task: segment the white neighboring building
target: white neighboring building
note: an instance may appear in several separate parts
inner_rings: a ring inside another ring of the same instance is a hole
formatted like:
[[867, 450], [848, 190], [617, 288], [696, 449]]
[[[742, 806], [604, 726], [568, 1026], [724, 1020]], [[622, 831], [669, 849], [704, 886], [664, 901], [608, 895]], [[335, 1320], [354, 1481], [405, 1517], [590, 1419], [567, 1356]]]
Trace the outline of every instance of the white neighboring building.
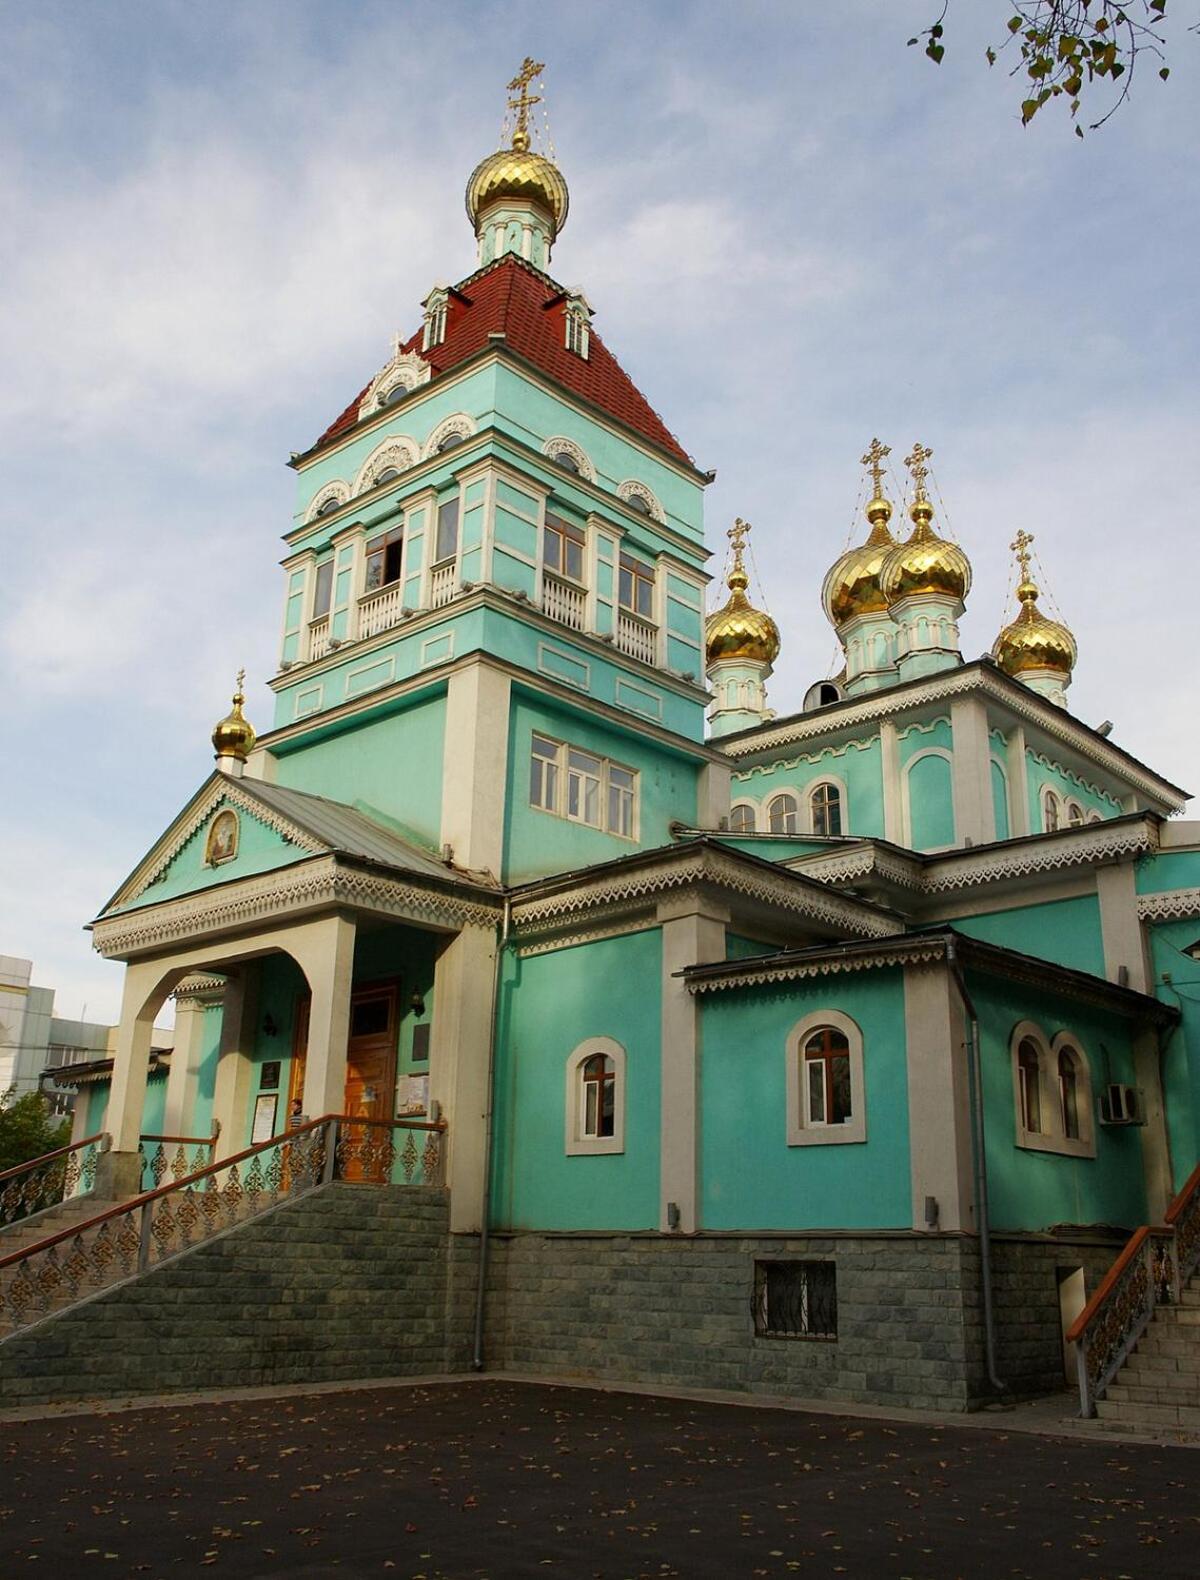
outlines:
[[18, 1097], [42, 1089], [57, 1112], [70, 1113], [75, 1094], [44, 1086], [42, 1076], [47, 1070], [105, 1055], [110, 1029], [107, 1025], [59, 1018], [53, 1015], [55, 989], [32, 985], [33, 962], [16, 957], [0, 956], [0, 1097], [12, 1088]]

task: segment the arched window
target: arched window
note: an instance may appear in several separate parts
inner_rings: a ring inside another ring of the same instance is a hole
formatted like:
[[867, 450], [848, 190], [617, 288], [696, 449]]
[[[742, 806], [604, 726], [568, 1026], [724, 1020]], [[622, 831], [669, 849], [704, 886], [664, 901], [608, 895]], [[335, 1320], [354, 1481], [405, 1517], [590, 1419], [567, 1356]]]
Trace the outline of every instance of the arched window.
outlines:
[[1043, 831], [1048, 832], [1059, 831], [1061, 819], [1061, 805], [1058, 795], [1051, 789], [1046, 789], [1043, 794]]
[[1038, 1045], [1030, 1038], [1025, 1038], [1019, 1044], [1017, 1061], [1018, 1073], [1021, 1129], [1025, 1132], [1036, 1135], [1042, 1133], [1041, 1092], [1041, 1054]]
[[405, 384], [399, 383], [380, 397], [379, 402], [379, 407], [389, 407], [402, 401], [410, 392]]
[[400, 477], [399, 469], [393, 467], [387, 467], [377, 475], [374, 481], [376, 487]]
[[324, 517], [336, 511], [340, 508], [342, 501], [336, 497], [332, 496], [322, 502], [316, 513], [318, 517]]
[[652, 515], [652, 508], [648, 500], [640, 494], [633, 494], [624, 501], [630, 509], [647, 516]]
[[747, 804], [739, 804], [731, 808], [729, 824], [731, 832], [741, 834], [756, 832], [756, 821], [754, 808]]
[[553, 459], [558, 465], [566, 470], [576, 474], [580, 474], [580, 466], [574, 455], [567, 451], [563, 450], [554, 454]]
[[768, 811], [769, 829], [771, 833], [784, 834], [796, 834], [798, 830], [798, 805], [796, 797], [788, 792], [774, 797], [769, 804]]
[[436, 448], [436, 453], [444, 453], [464, 443], [466, 436], [457, 432], [448, 432], [439, 441]]
[[866, 1141], [865, 1095], [862, 1032], [856, 1023], [840, 1011], [827, 1009], [815, 1011], [794, 1027], [787, 1042], [787, 1139], [789, 1145], [856, 1143]]
[[1086, 822], [1089, 824], [1095, 824], [1103, 821], [1103, 817], [1099, 812], [1092, 810], [1087, 815]]
[[1085, 824], [1085, 813], [1083, 807], [1076, 801], [1072, 800], [1067, 803], [1067, 827], [1079, 827]]
[[1064, 1047], [1058, 1052], [1058, 1078], [1060, 1114], [1063, 1137], [1069, 1140], [1081, 1139], [1079, 1105], [1080, 1098], [1078, 1057], [1072, 1049]]
[[823, 836], [836, 836], [842, 833], [841, 791], [836, 785], [827, 782], [819, 785], [811, 792], [810, 801], [813, 834]]
[[566, 1070], [565, 1151], [568, 1156], [624, 1152], [626, 1054], [623, 1048], [610, 1037], [594, 1037], [580, 1044], [568, 1058]]

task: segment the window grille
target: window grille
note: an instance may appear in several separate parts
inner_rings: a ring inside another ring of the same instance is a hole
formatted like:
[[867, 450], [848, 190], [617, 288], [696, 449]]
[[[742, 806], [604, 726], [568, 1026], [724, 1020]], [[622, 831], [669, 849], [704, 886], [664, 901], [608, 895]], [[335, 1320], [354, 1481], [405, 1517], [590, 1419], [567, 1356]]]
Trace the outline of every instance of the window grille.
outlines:
[[771, 1337], [837, 1339], [836, 1263], [829, 1261], [756, 1261], [754, 1290], [751, 1303], [756, 1335]]

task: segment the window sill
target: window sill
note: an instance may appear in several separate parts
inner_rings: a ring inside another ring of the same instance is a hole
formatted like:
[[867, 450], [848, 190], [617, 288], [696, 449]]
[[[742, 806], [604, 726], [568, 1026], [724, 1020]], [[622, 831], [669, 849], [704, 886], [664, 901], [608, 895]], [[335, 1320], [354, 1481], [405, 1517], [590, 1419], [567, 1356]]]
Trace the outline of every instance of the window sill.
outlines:
[[612, 1155], [624, 1154], [623, 1137], [611, 1137], [609, 1138], [583, 1138], [566, 1141], [565, 1156]]
[[865, 1121], [839, 1126], [818, 1126], [789, 1128], [788, 1139], [788, 1146], [832, 1145], [861, 1144], [866, 1142]]
[[1015, 1144], [1019, 1149], [1061, 1156], [1094, 1159], [1096, 1155], [1095, 1139], [1071, 1139], [1061, 1136], [1019, 1130]]

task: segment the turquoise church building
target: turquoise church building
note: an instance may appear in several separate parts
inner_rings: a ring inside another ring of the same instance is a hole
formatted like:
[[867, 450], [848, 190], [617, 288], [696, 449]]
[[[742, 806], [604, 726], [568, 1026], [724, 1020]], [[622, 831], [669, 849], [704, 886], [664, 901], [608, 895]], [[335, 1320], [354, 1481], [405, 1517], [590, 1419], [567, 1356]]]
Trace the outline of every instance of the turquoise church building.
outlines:
[[[962, 1408], [1065, 1385], [1065, 1334], [1134, 1228], [1159, 1221], [1200, 1158], [1200, 1000], [1182, 992], [1200, 932], [1200, 824], [1180, 820], [1186, 792], [1069, 711], [1075, 636], [1041, 610], [1027, 533], [1017, 536], [1018, 612], [985, 657], [964, 657], [957, 627], [972, 586], [968, 554], [941, 531], [928, 490], [930, 450], [914, 445], [901, 491], [878, 440], [867, 449], [860, 539], [812, 584], [844, 652], [844, 667], [776, 714], [766, 692], [783, 634], [751, 596], [744, 522], [718, 535], [728, 574], [715, 593], [703, 499], [710, 481], [600, 338], [588, 298], [554, 279], [551, 253], [569, 210], [566, 180], [530, 137], [528, 75], [518, 77], [511, 136], [472, 173], [466, 192], [476, 266], [455, 284], [435, 284], [388, 357], [314, 443], [293, 458], [297, 508], [285, 535], [274, 720], [256, 736], [238, 696], [215, 732], [216, 766], [92, 923], [95, 949], [126, 968], [113, 1064], [80, 1074], [75, 1134], [107, 1133], [100, 1183], [115, 1199], [139, 1188], [142, 1135], [211, 1136], [226, 1157], [325, 1114], [444, 1125], [444, 1242], [477, 1309], [475, 1360], [513, 1370]], [[151, 1057], [152, 1026], [173, 998], [175, 1047]]]

